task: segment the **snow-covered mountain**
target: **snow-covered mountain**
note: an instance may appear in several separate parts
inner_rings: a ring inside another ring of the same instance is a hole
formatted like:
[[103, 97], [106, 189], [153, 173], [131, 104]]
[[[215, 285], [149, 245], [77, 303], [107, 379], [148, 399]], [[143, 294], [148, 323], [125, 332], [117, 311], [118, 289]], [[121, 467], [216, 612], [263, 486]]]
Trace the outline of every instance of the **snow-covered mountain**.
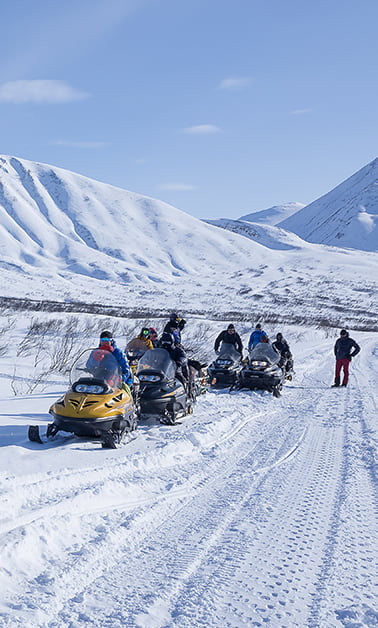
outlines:
[[369, 327], [376, 325], [377, 314], [375, 299], [377, 254], [331, 248], [308, 243], [273, 226], [242, 222], [249, 230], [249, 236], [206, 223], [160, 201], [98, 182], [62, 169], [4, 155], [0, 161], [0, 260], [1, 296], [69, 302], [103, 303], [139, 311], [162, 312], [178, 307], [193, 315], [240, 319], [262, 316], [284, 320], [324, 320], [337, 324], [352, 323]]
[[305, 207], [290, 217], [280, 222], [279, 226], [295, 233], [309, 242], [326, 244], [341, 247], [348, 247], [368, 251], [378, 251], [378, 157], [370, 163], [361, 169], [328, 193]]
[[224, 229], [244, 236], [261, 244], [266, 247], [273, 249], [282, 250], [298, 249], [306, 247], [306, 242], [295, 234], [278, 227], [271, 225], [251, 222], [240, 220], [222, 219], [216, 220], [207, 220], [206, 222]]
[[276, 225], [294, 214], [306, 206], [298, 202], [289, 202], [282, 204], [273, 206], [267, 209], [257, 211], [244, 215], [239, 218], [240, 221], [247, 221], [255, 223], [260, 223], [270, 225]]

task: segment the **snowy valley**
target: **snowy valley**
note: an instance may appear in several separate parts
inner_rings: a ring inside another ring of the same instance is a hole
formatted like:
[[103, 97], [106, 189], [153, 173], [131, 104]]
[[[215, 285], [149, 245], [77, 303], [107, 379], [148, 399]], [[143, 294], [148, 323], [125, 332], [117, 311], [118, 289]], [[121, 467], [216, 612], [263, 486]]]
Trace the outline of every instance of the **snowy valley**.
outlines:
[[[378, 442], [377, 231], [373, 227], [378, 204], [377, 159], [367, 167], [369, 175], [354, 178], [351, 189], [370, 217], [367, 240], [358, 231], [353, 243], [352, 196], [344, 185], [345, 223], [351, 225], [344, 243], [337, 248], [332, 229], [321, 234], [322, 212], [317, 208], [319, 238], [303, 231], [310, 209], [297, 204], [290, 217], [279, 223], [264, 210], [255, 222], [252, 213], [238, 220], [201, 221], [159, 201], [49, 166], [3, 155], [0, 161], [1, 330], [0, 409], [0, 625], [9, 628], [57, 628], [108, 627], [169, 628], [268, 626], [275, 628], [352, 628], [378, 625], [377, 545], [378, 541]], [[68, 357], [97, 342], [101, 329], [112, 328], [121, 348], [145, 324], [155, 325], [160, 332], [171, 310], [180, 310], [187, 320], [182, 341], [192, 354], [211, 362], [215, 336], [232, 320], [246, 345], [256, 321], [261, 321], [271, 339], [280, 330], [288, 340], [294, 356], [295, 377], [286, 383], [279, 399], [267, 392], [212, 390], [198, 398], [193, 414], [171, 427], [152, 420], [142, 421], [123, 446], [109, 451], [93, 440], [61, 435], [44, 446], [27, 440], [28, 424], [47, 426], [49, 406], [67, 389], [67, 367], [55, 368], [57, 348], [70, 338]], [[335, 339], [345, 325], [362, 349], [352, 362], [350, 386], [332, 390]]]

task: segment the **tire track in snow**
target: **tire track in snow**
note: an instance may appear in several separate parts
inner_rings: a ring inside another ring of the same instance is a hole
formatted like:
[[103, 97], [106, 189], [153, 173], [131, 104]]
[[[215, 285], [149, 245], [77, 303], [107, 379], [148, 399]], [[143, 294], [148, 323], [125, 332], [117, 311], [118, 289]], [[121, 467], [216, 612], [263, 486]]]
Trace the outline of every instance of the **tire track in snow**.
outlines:
[[[69, 514], [67, 510], [66, 517], [63, 506], [60, 513], [56, 505], [51, 508], [50, 513], [46, 512], [40, 513], [41, 517], [45, 517], [45, 521], [38, 521], [38, 528], [44, 534], [48, 535], [48, 529], [51, 524], [58, 528], [58, 534], [61, 529], [59, 522], [59, 518], [63, 520], [66, 528], [76, 527], [74, 519], [80, 516], [81, 518], [80, 526], [84, 531], [89, 533], [84, 546], [80, 548], [76, 537], [76, 542], [70, 550], [66, 547], [66, 552], [69, 557], [71, 554], [76, 556], [73, 568], [64, 564], [62, 568], [63, 574], [69, 573], [69, 578], [61, 578], [65, 591], [70, 591], [80, 589], [84, 582], [90, 581], [94, 576], [93, 566], [98, 576], [98, 565], [104, 563], [104, 569], [110, 569], [113, 562], [104, 559], [107, 547], [115, 544], [117, 532], [113, 538], [113, 534], [109, 532], [110, 520], [117, 531], [122, 524], [121, 520], [124, 513], [113, 514], [111, 518], [109, 512], [109, 508], [103, 510], [108, 510], [106, 517], [108, 521], [104, 529], [104, 542], [98, 542], [98, 536], [97, 532], [91, 534], [92, 524], [85, 526], [84, 523], [89, 517], [87, 513], [83, 516], [83, 513]], [[157, 498], [152, 496], [151, 498], [143, 501], [134, 499], [134, 505], [139, 507], [135, 513], [135, 521], [139, 520], [142, 512], [147, 509], [140, 508], [142, 504], [148, 503], [149, 508], [154, 508], [160, 513], [158, 518], [162, 517], [161, 502], [178, 502], [182, 499], [184, 494], [195, 494], [198, 485], [191, 480], [192, 484], [188, 487], [184, 485], [182, 489], [173, 490], [172, 487], [167, 489], [166, 494], [162, 497], [160, 486]], [[47, 567], [35, 580], [36, 584], [34, 595], [39, 595], [38, 591], [44, 582], [48, 589], [48, 596], [50, 603], [52, 598], [51, 587], [53, 582], [58, 579], [58, 575], [51, 575], [55, 572]], [[91, 561], [87, 555], [85, 548], [87, 544], [97, 547]], [[202, 469], [202, 473], [198, 483], [199, 487], [205, 480]], [[20, 604], [21, 608], [25, 608], [28, 602], [24, 600]], [[242, 426], [240, 423], [237, 433], [239, 433]], [[214, 449], [214, 440], [211, 444], [211, 449]], [[129, 517], [130, 525], [132, 525], [132, 518]], [[247, 421], [243, 420], [242, 424], [245, 425]], [[112, 561], [117, 560], [117, 558], [112, 557]], [[53, 520], [59, 515], [58, 520]], [[179, 483], [183, 479], [179, 477]], [[95, 530], [99, 527], [95, 525]], [[72, 562], [72, 557], [68, 562]]]
[[[158, 606], [160, 610], [168, 604], [167, 600], [173, 600], [181, 588], [183, 579], [192, 577], [208, 557], [233, 518], [228, 512], [230, 508], [234, 514], [239, 511], [249, 492], [256, 490], [253, 486], [260, 481], [260, 476], [269, 474], [273, 469], [287, 461], [287, 456], [282, 455], [282, 441], [277, 442], [276, 426], [272, 431], [270, 443], [266, 450], [270, 458], [270, 464], [266, 459], [263, 469], [255, 469], [255, 454], [261, 445], [261, 441], [255, 445], [256, 449], [225, 464], [224, 457], [217, 463], [218, 473], [211, 468], [214, 459], [206, 460], [210, 466], [207, 471], [207, 480], [203, 483], [201, 492], [196, 494], [156, 530], [151, 538], [146, 552], [140, 553], [140, 548], [128, 555], [122, 567], [122, 573], [126, 580], [137, 570], [142, 580], [142, 584], [133, 582], [129, 590], [134, 606], [139, 607], [139, 613], [144, 612], [147, 601], [152, 610], [145, 620], [123, 606], [114, 598], [114, 613], [107, 621], [116, 625], [144, 625], [153, 626], [154, 605]], [[101, 610], [95, 601], [100, 587], [101, 595], [108, 597], [116, 587], [117, 574], [110, 574], [95, 585], [96, 594], [86, 591], [86, 604], [96, 604], [96, 617], [101, 618]], [[150, 598], [155, 596], [156, 586], [155, 578], [159, 580], [159, 589], [168, 590], [167, 594], [151, 603]], [[66, 624], [73, 619], [66, 607], [61, 616]], [[193, 514], [199, 509], [203, 514], [199, 521], [193, 520]], [[298, 451], [294, 445], [288, 448], [293, 455]], [[165, 555], [165, 566], [161, 565], [161, 554]], [[223, 510], [219, 511], [219, 502], [224, 504]], [[188, 537], [193, 542], [193, 536], [196, 540], [192, 544], [188, 544]], [[220, 478], [225, 479], [219, 488]], [[229, 484], [230, 475], [234, 480]], [[244, 478], [240, 487], [240, 477]], [[288, 432], [283, 432], [286, 438]]]
[[[376, 452], [372, 440], [373, 429], [367, 427], [367, 422], [375, 417], [376, 404], [374, 398], [366, 394], [367, 388], [373, 390], [373, 378], [368, 375], [370, 370], [364, 370], [364, 377], [352, 376], [352, 384], [346, 391], [342, 391], [343, 398], [340, 402], [340, 413], [345, 426], [346, 444], [344, 451], [346, 471], [343, 479], [342, 496], [340, 503], [340, 523], [334, 535], [338, 542], [333, 542], [333, 548], [328, 565], [324, 565], [324, 572], [327, 572], [327, 585], [322, 594], [327, 603], [318, 603], [314, 611], [315, 622], [311, 625], [339, 626], [341, 619], [344, 626], [359, 625], [376, 625], [378, 615], [374, 610], [378, 592], [378, 583], [372, 579], [366, 579], [364, 574], [370, 571], [372, 564], [376, 563], [376, 550], [378, 543], [378, 508], [375, 458]], [[365, 382], [362, 387], [358, 380]]]

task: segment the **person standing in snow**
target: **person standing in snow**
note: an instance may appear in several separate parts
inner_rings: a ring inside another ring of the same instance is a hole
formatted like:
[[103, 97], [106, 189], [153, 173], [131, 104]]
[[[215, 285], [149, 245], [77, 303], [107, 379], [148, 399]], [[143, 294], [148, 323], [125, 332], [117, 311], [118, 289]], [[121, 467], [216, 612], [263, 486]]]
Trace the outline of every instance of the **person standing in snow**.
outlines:
[[262, 327], [260, 323], [256, 323], [255, 330], [251, 333], [248, 345], [248, 351], [251, 351], [258, 343], [262, 341], [263, 338], [267, 336], [266, 332], [262, 330]]
[[359, 353], [360, 347], [355, 340], [349, 337], [349, 333], [344, 328], [340, 332], [340, 336], [337, 340], [334, 346], [334, 352], [336, 359], [334, 384], [331, 387], [340, 387], [340, 378], [341, 370], [343, 370], [343, 380], [341, 386], [346, 387], [348, 383], [349, 373], [349, 366], [351, 359]]

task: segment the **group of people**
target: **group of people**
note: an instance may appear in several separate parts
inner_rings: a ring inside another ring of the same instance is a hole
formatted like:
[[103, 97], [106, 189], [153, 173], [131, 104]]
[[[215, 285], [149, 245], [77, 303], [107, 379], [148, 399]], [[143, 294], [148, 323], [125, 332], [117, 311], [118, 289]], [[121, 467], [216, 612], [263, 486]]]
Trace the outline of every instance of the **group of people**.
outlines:
[[[159, 339], [156, 327], [142, 327], [141, 331], [137, 337], [145, 344], [146, 350], [159, 347], [167, 350], [176, 365], [178, 378], [184, 383], [189, 380], [189, 367], [191, 363], [194, 368], [200, 368], [199, 363], [194, 360], [188, 360], [185, 350], [181, 342], [181, 333], [185, 327], [186, 321], [174, 311], [164, 327], [163, 333]], [[349, 374], [349, 365], [352, 358], [359, 353], [360, 348], [356, 341], [349, 337], [349, 333], [343, 328], [334, 347], [334, 351], [336, 360], [335, 375], [333, 387], [347, 387]], [[99, 348], [112, 353], [121, 367], [123, 384], [125, 389], [132, 390], [134, 379], [126, 354], [117, 346], [112, 333], [107, 330], [100, 334]], [[243, 344], [241, 339], [235, 328], [234, 324], [230, 323], [217, 337], [214, 344], [214, 349], [217, 355], [222, 344], [232, 345], [242, 358]], [[287, 371], [293, 368], [293, 357], [289, 346], [282, 333], [278, 331], [275, 340], [270, 344], [280, 357], [280, 365]], [[249, 338], [248, 345], [249, 352], [260, 343], [270, 343], [270, 339], [260, 323], [257, 323]], [[341, 371], [343, 371], [343, 378], [341, 383]]]
[[[220, 347], [222, 343], [233, 345], [242, 358], [243, 345], [240, 336], [236, 331], [234, 326], [231, 322], [227, 328], [220, 333], [215, 340], [214, 349], [218, 355]], [[282, 333], [280, 332], [276, 334], [276, 339], [271, 345], [280, 357], [280, 365], [285, 367], [286, 371], [293, 369], [293, 358], [289, 346]], [[249, 352], [253, 350], [259, 343], [270, 343], [268, 335], [262, 328], [261, 324], [257, 323], [249, 338], [248, 347]]]
[[[334, 382], [331, 387], [346, 387], [349, 379], [349, 367], [351, 360], [359, 353], [360, 348], [356, 341], [350, 337], [347, 330], [342, 329], [338, 338], [334, 346], [334, 352], [336, 360]], [[215, 340], [214, 349], [218, 354], [221, 343], [233, 345], [238, 353], [242, 356], [243, 345], [240, 336], [236, 331], [234, 326], [231, 322], [228, 327], [219, 334]], [[289, 346], [282, 333], [278, 331], [275, 341], [271, 343], [272, 348], [280, 355], [280, 365], [284, 367], [286, 371], [293, 370], [293, 357]], [[270, 343], [268, 335], [262, 328], [261, 324], [257, 323], [249, 338], [248, 347], [248, 352], [252, 351], [257, 344], [262, 343]], [[344, 374], [341, 382], [341, 372]]]

